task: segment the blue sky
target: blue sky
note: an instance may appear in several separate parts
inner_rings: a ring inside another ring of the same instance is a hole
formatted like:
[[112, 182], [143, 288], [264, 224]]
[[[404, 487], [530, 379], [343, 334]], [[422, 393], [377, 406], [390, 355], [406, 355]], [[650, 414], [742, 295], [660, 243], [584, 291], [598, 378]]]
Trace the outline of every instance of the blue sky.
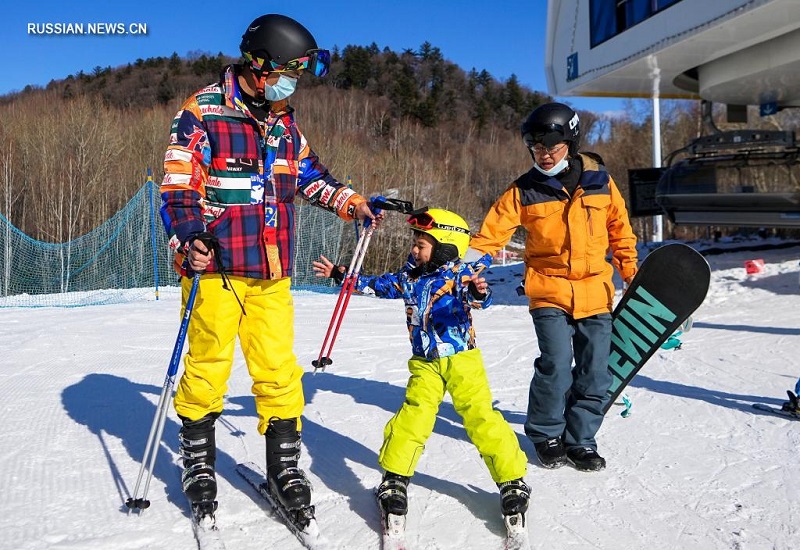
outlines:
[[[116, 67], [141, 58], [171, 55], [174, 51], [183, 56], [192, 51], [237, 55], [240, 37], [248, 23], [263, 13], [282, 13], [300, 21], [314, 34], [320, 47], [375, 44], [397, 51], [416, 49], [426, 41], [439, 48], [445, 57], [465, 69], [485, 69], [501, 81], [515, 73], [522, 84], [534, 90], [547, 92], [544, 68], [546, 0], [498, 0], [492, 3], [473, 0], [407, 0], [402, 2], [386, 0], [306, 0], [294, 3], [270, 1], [252, 2], [210, 2], [203, 0], [188, 2], [141, 0], [131, 2], [40, 0], [30, 4], [24, 1], [13, 0], [5, 8], [2, 23], [4, 43], [0, 51], [0, 94], [22, 89], [29, 84], [45, 86], [51, 79], [60, 79], [82, 70], [88, 73], [95, 67]], [[100, 35], [30, 34], [28, 25], [37, 24], [39, 28], [48, 23], [82, 23], [88, 34], [88, 24], [122, 24], [127, 31], [131, 25], [146, 24], [147, 35]], [[624, 100], [601, 98], [559, 98], [579, 108], [599, 112], [620, 110]]]

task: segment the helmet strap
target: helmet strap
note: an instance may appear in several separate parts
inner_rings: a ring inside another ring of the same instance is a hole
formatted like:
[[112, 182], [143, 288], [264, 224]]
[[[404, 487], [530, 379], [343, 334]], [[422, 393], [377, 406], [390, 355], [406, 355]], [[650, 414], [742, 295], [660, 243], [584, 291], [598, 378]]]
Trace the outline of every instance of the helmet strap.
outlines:
[[265, 89], [266, 83], [267, 73], [263, 72], [258, 76], [254, 71], [254, 75], [256, 76], [256, 85], [257, 99], [265, 99]]
[[454, 244], [443, 244], [436, 239], [436, 243], [431, 254], [431, 257], [428, 263], [432, 265], [428, 268], [432, 271], [451, 261], [458, 259], [458, 251]]

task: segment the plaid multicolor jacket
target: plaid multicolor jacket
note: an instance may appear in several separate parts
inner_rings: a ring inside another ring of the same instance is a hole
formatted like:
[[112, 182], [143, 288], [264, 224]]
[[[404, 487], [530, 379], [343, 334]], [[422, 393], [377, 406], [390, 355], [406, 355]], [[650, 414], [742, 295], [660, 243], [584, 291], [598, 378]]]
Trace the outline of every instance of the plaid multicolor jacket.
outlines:
[[225, 68], [221, 81], [195, 92], [182, 106], [173, 120], [169, 144], [164, 160], [165, 174], [160, 190], [162, 198], [161, 216], [170, 237], [170, 246], [176, 253], [176, 269], [183, 275], [191, 275], [184, 262], [183, 247], [196, 234], [207, 230], [219, 238], [221, 255], [212, 262], [207, 272], [219, 272], [221, 267], [229, 274], [264, 279], [274, 279], [292, 276], [295, 241], [295, 213], [294, 198], [298, 194], [312, 204], [336, 213], [345, 220], [353, 220], [355, 208], [366, 199], [332, 177], [308, 144], [294, 121], [293, 110], [284, 103], [274, 104], [266, 120], [258, 121], [250, 112], [242, 100], [234, 66]]

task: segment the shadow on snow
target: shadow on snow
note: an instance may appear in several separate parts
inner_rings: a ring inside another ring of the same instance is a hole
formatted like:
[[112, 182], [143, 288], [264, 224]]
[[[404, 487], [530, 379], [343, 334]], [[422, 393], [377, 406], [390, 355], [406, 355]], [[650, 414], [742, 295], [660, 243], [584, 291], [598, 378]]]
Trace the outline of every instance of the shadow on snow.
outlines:
[[[111, 436], [121, 441], [128, 455], [138, 466], [141, 462], [161, 387], [135, 383], [121, 377], [105, 374], [90, 374], [62, 391], [62, 403], [69, 416], [98, 437], [120, 496], [120, 510], [127, 513], [125, 502], [132, 493], [136, 479], [124, 480], [118, 464], [119, 458], [109, 448], [106, 437]], [[377, 451], [304, 417], [303, 422], [303, 442], [311, 462], [310, 469], [330, 490], [345, 497], [351, 509], [378, 532], [379, 516], [375, 503], [374, 487], [365, 487], [346, 462], [351, 461], [376, 470], [376, 481], [380, 476]], [[317, 391], [323, 390], [351, 396], [356, 402], [380, 407], [393, 414], [403, 401], [405, 389], [385, 382], [322, 373], [303, 379], [307, 402], [311, 401]], [[418, 472], [413, 478], [413, 484], [460, 501], [476, 518], [483, 521], [489, 530], [500, 536], [504, 531], [499, 510], [499, 494], [454, 481], [449, 481]], [[190, 513], [188, 503], [183, 495], [180, 480], [182, 468], [178, 464], [178, 434], [180, 426], [170, 406], [156, 461], [148, 495], [152, 499], [155, 491], [163, 489], [169, 502], [174, 503], [188, 517]], [[252, 395], [226, 398], [226, 405], [236, 405], [224, 411], [217, 424], [218, 428], [228, 429], [234, 436], [244, 433], [230, 421], [236, 417], [247, 417], [255, 427], [257, 417]], [[217, 445], [216, 474], [263, 506], [264, 502], [236, 472], [236, 459]], [[433, 432], [446, 437], [469, 441], [459, 418], [451, 403], [443, 402], [438, 421]]]

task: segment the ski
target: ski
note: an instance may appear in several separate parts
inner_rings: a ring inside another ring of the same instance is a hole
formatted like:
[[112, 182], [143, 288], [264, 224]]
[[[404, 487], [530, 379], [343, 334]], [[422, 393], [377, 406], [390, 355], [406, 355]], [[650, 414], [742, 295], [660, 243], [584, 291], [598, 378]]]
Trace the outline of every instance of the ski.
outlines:
[[291, 511], [282, 506], [279, 500], [270, 490], [264, 471], [256, 463], [248, 462], [237, 464], [237, 471], [268, 503], [287, 527], [298, 539], [304, 547], [310, 550], [322, 550], [334, 547], [321, 533], [314, 517], [314, 506], [297, 511]]
[[762, 403], [755, 403], [751, 406], [758, 410], [769, 412], [782, 417], [789, 419], [796, 420], [800, 420], [800, 414], [796, 412], [789, 411], [778, 407], [769, 405]]
[[378, 501], [378, 507], [380, 511], [382, 530], [382, 537], [381, 546], [382, 550], [408, 550], [405, 535], [405, 530], [406, 516], [402, 515], [386, 514]]
[[528, 532], [526, 527], [524, 514], [504, 515], [504, 521], [507, 531], [507, 535], [503, 545], [504, 550], [530, 550], [531, 548]]
[[197, 505], [192, 505], [192, 529], [198, 545], [198, 550], [225, 550], [225, 546], [220, 534], [213, 511], [209, 512], [204, 512]]

